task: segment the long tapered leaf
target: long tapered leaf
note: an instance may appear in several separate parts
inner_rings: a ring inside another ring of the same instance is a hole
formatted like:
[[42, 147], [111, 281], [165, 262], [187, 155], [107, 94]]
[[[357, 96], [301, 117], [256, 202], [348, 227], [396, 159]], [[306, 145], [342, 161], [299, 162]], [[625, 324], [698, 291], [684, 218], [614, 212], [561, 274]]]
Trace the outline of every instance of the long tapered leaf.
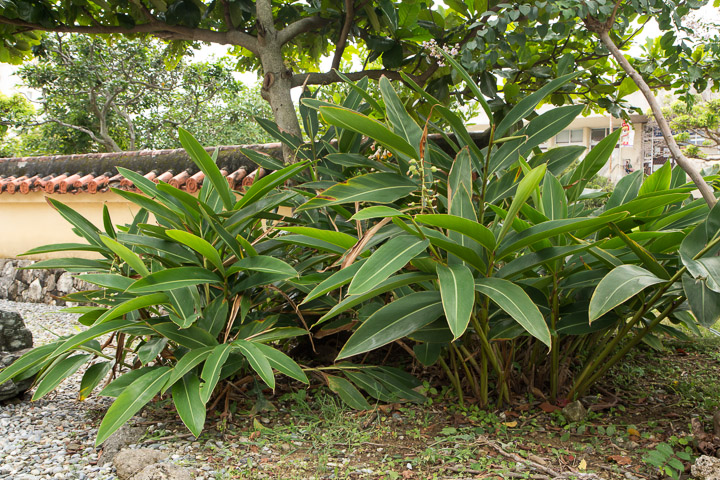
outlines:
[[59, 344], [57, 342], [35, 348], [31, 350], [23, 355], [9, 366], [0, 371], [0, 385], [11, 379], [34, 367], [47, 359]]
[[188, 375], [173, 385], [172, 390], [172, 394], [173, 402], [180, 417], [183, 422], [195, 437], [199, 436], [204, 426], [206, 415], [206, 407], [200, 395], [200, 381], [196, 375]]
[[363, 263], [363, 261], [359, 261], [351, 265], [334, 273], [329, 277], [317, 285], [305, 298], [302, 303], [307, 303], [317, 298], [350, 282], [353, 278]]
[[411, 145], [419, 147], [423, 133], [421, 129], [407, 112], [402, 102], [393, 88], [389, 80], [383, 76], [379, 82], [379, 87], [385, 103], [387, 118], [395, 133], [400, 135]]
[[474, 290], [474, 279], [470, 270], [462, 264], [446, 266], [438, 264], [437, 271], [443, 307], [448, 324], [456, 340], [465, 332], [469, 323], [475, 301]]
[[607, 223], [619, 220], [626, 217], [628, 213], [619, 212], [614, 214], [603, 217], [583, 217], [568, 219], [548, 221], [538, 225], [533, 226], [523, 231], [510, 233], [503, 241], [498, 248], [497, 259], [500, 260], [506, 255], [518, 251], [523, 248], [550, 237], [582, 229], [586, 229], [588, 234], [607, 225]]
[[327, 206], [358, 202], [383, 203], [390, 203], [406, 196], [415, 191], [418, 187], [413, 181], [406, 177], [395, 173], [381, 172], [367, 174], [354, 177], [344, 182], [335, 185], [327, 189], [320, 194], [299, 207], [296, 211], [300, 211]]
[[211, 262], [221, 273], [224, 273], [223, 263], [220, 255], [213, 245], [203, 238], [186, 231], [178, 230], [166, 230], [166, 235], [179, 242], [186, 245], [200, 254], [204, 258]]
[[89, 360], [90, 354], [82, 354], [68, 357], [59, 362], [46, 371], [41, 380], [38, 384], [32, 398], [33, 401], [40, 399], [53, 390], [64, 380], [69, 376], [76, 372], [79, 368]]
[[358, 242], [357, 238], [351, 235], [341, 232], [324, 229], [309, 227], [286, 227], [282, 226], [277, 229], [297, 234], [301, 234], [313, 238], [320, 239], [345, 249], [350, 249]]
[[100, 238], [103, 243], [134, 270], [143, 277], [149, 275], [149, 271], [140, 257], [134, 252], [125, 246], [110, 237], [102, 236]]
[[190, 133], [181, 128], [178, 131], [178, 137], [183, 147], [193, 161], [205, 174], [206, 178], [210, 181], [222, 200], [225, 209], [231, 210], [235, 202], [235, 198], [230, 189], [228, 183], [211, 157]]
[[621, 265], [609, 272], [600, 282], [593, 293], [590, 301], [589, 310], [589, 321], [591, 322], [608, 312], [643, 290], [647, 287], [665, 282], [663, 279], [656, 276], [644, 268], [634, 265]]
[[381, 283], [427, 248], [430, 241], [407, 235], [402, 235], [392, 239], [375, 251], [360, 268], [350, 284], [348, 291], [348, 295], [357, 295], [367, 292]]
[[264, 255], [258, 255], [241, 259], [234, 263], [227, 271], [227, 277], [240, 271], [248, 270], [286, 276], [286, 278], [295, 277], [298, 275], [296, 270], [291, 266], [278, 258]]
[[83, 274], [77, 276], [78, 279], [106, 288], [122, 291], [124, 291], [135, 282], [133, 279], [122, 275], [114, 274]]
[[549, 171], [545, 173], [542, 188], [542, 203], [544, 214], [548, 219], [553, 220], [567, 218], [568, 214], [568, 203], [562, 186], [558, 179]]
[[90, 243], [99, 246], [103, 245], [99, 237], [100, 230], [93, 224], [83, 216], [73, 209], [58, 201], [49, 197], [46, 197], [46, 201], [54, 208], [58, 211], [58, 213], [76, 228], [76, 231]]
[[233, 342], [232, 345], [240, 350], [247, 360], [250, 365], [253, 369], [271, 389], [275, 389], [275, 379], [269, 362], [265, 354], [258, 347], [255, 343], [240, 339]]
[[187, 328], [181, 328], [172, 322], [166, 322], [153, 325], [152, 328], [162, 335], [181, 346], [192, 349], [199, 349], [204, 347], [217, 345], [217, 340], [207, 332], [197, 327], [192, 326]]
[[327, 123], [368, 136], [386, 148], [406, 155], [411, 158], [416, 158], [418, 154], [414, 147], [409, 144], [405, 139], [389, 130], [382, 124], [366, 116], [354, 111], [340, 107], [321, 107], [320, 112], [323, 118]]
[[478, 222], [466, 219], [458, 216], [446, 214], [419, 214], [414, 217], [417, 222], [442, 228], [460, 233], [480, 244], [489, 250], [493, 250], [496, 245], [495, 238], [492, 232], [486, 227]]
[[348, 296], [335, 306], [316, 322], [313, 326], [316, 326], [329, 320], [335, 317], [341, 313], [365, 301], [382, 294], [404, 286], [434, 279], [435, 275], [413, 272], [396, 275], [389, 278], [374, 288], [363, 294]]
[[176, 267], [158, 271], [132, 283], [127, 289], [128, 292], [139, 293], [148, 293], [161, 292], [189, 286], [194, 286], [209, 283], [221, 283], [224, 281], [214, 273], [209, 270], [199, 267]]
[[64, 251], [88, 251], [99, 252], [103, 251], [103, 247], [93, 245], [77, 243], [59, 243], [57, 244], [51, 244], [33, 248], [19, 255], [21, 256], [30, 255], [34, 255], [57, 252]]
[[522, 207], [539, 184], [546, 172], [546, 166], [543, 164], [533, 169], [520, 181], [515, 195], [508, 211], [507, 216], [504, 220], [503, 225], [497, 237], [497, 243], [501, 242], [510, 229], [513, 221]]
[[308, 162], [299, 162], [284, 168], [260, 179], [255, 180], [252, 186], [248, 189], [240, 200], [236, 204], [234, 209], [237, 210], [248, 206], [260, 200], [269, 192], [289, 179], [294, 177], [308, 166]]
[[85, 371], [81, 381], [79, 393], [79, 400], [82, 401], [89, 397], [92, 392], [106, 376], [112, 367], [112, 362], [100, 362], [92, 365]]
[[117, 398], [107, 411], [99, 427], [95, 445], [98, 446], [104, 442], [107, 438], [119, 428], [156, 395], [161, 389], [170, 374], [170, 367], [159, 367], [151, 370], [136, 380], [124, 391]]
[[219, 380], [221, 370], [233, 348], [232, 344], [221, 344], [214, 348], [206, 360], [200, 377], [205, 381], [200, 390], [200, 394], [203, 404], [209, 400]]
[[172, 386], [195, 367], [206, 360], [215, 347], [213, 346], [204, 346], [206, 347], [196, 348], [191, 350], [184, 354], [177, 362], [163, 390], [163, 393], [168, 388]]
[[695, 317], [700, 324], [706, 327], [711, 327], [716, 324], [720, 317], [720, 293], [714, 291], [708, 288], [706, 281], [700, 278], [693, 278], [688, 275], [684, 275], [682, 279], [683, 288], [692, 312]]
[[427, 291], [414, 293], [405, 296], [383, 307], [368, 318], [361, 325], [353, 334], [341, 350], [337, 358], [338, 360], [369, 351], [399, 339], [429, 324], [443, 314], [442, 300], [438, 292]]
[[551, 343], [550, 331], [542, 315], [535, 304], [521, 287], [504, 279], [494, 278], [482, 278], [475, 281], [475, 289], [488, 297], [517, 322], [531, 335], [550, 347]]
[[368, 410], [371, 408], [367, 401], [352, 383], [345, 379], [344, 378], [331, 375], [324, 375], [328, 382], [328, 387], [339, 396], [349, 407], [359, 410]]
[[294, 379], [309, 385], [309, 381], [306, 375], [296, 362], [282, 352], [268, 345], [261, 343], [254, 342], [253, 344], [264, 354], [271, 367], [284, 374]]
[[135, 324], [137, 322], [126, 319], [118, 319], [105, 322], [100, 324], [96, 324], [86, 330], [75, 335], [66, 340], [55, 347], [51, 354], [54, 357], [70, 350], [88, 341], [103, 335]]
[[121, 303], [110, 309], [99, 317], [96, 322], [98, 325], [136, 310], [162, 304], [168, 302], [168, 296], [164, 293], [155, 293], [136, 297]]

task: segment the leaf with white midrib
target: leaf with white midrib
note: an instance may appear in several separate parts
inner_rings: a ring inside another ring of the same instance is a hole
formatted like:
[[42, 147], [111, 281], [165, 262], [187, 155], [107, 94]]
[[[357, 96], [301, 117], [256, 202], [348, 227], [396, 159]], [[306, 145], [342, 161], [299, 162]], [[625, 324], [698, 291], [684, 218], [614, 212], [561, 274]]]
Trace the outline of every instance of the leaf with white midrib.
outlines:
[[589, 310], [589, 321], [591, 322], [624, 302], [646, 288], [666, 281], [654, 275], [644, 268], [634, 265], [621, 265], [610, 271], [600, 282], [593, 293], [590, 301]]
[[170, 367], [160, 367], [148, 372], [144, 375], [133, 382], [124, 392], [119, 395], [115, 401], [110, 407], [101, 422], [95, 444], [97, 447], [101, 444], [158, 393], [170, 374]]

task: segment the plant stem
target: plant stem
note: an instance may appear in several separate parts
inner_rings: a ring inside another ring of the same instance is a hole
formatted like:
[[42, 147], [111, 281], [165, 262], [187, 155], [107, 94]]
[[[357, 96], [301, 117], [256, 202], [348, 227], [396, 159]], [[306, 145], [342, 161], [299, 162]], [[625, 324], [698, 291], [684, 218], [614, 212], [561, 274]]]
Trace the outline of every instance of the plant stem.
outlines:
[[556, 329], [556, 325], [559, 318], [559, 305], [558, 296], [559, 294], [557, 274], [553, 272], [552, 310], [551, 315], [551, 359], [550, 382], [550, 396], [552, 401], [555, 402], [557, 398], [558, 390], [559, 360], [559, 348], [558, 335]]
[[458, 362], [460, 362], [461, 366], [462, 366], [466, 376], [470, 382], [474, 394], [476, 398], [480, 398], [480, 392], [479, 387], [477, 381], [475, 377], [470, 370], [468, 365], [468, 361], [464, 360], [462, 355], [455, 343], [450, 344], [452, 347]]
[[459, 378], [458, 380], [450, 369], [445, 361], [442, 356], [438, 358], [438, 362], [450, 380], [454, 387], [458, 396], [459, 404], [464, 405], [462, 390], [459, 383]]

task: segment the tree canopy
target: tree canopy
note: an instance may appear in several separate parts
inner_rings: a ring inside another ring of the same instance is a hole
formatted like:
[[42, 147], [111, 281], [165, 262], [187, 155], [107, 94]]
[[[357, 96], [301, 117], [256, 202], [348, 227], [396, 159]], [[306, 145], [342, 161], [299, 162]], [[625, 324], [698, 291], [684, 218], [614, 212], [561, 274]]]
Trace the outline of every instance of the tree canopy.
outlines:
[[[474, 92], [441, 60], [439, 49], [451, 51], [480, 86], [494, 111], [501, 113], [529, 92], [535, 91], [553, 78], [572, 71], [583, 73], [551, 97], [552, 103], [561, 104], [576, 100], [618, 115], [630, 108], [622, 99], [636, 88], [632, 79], [609, 58], [608, 46], [599, 41], [597, 32], [604, 29], [620, 49], [627, 52], [646, 23], [654, 18], [663, 32], [655, 49], [630, 60], [652, 88], [705, 89], [720, 73], [713, 62], [718, 52], [716, 46], [699, 46], [685, 40], [684, 18], [706, 2], [694, 0], [669, 0], [642, 2], [635, 0], [526, 0], [510, 4], [489, 0], [449, 0], [441, 4], [427, 0], [379, 1], [329, 0], [291, 1], [257, 0], [93, 0], [81, 5], [72, 0], [0, 0], [0, 61], [21, 61], [39, 41], [37, 31], [138, 35], [152, 35], [169, 42], [176, 53], [181, 54], [186, 43], [199, 41], [233, 46], [239, 69], [262, 72], [262, 95], [270, 104], [279, 129], [300, 136], [300, 128], [290, 93], [292, 87], [327, 84], [342, 80], [335, 70], [342, 70], [350, 80], [385, 77], [401, 81], [401, 72], [440, 100], [473, 98]], [[358, 54], [363, 66], [343, 60], [350, 48]], [[330, 68], [323, 72], [319, 68], [321, 58], [331, 58]], [[430, 106], [420, 106], [414, 110], [428, 115]]]
[[26, 117], [15, 125], [24, 127], [25, 134], [15, 154], [62, 153], [132, 150], [151, 148], [178, 148], [177, 130], [179, 126], [191, 129], [208, 145], [266, 142], [268, 137], [252, 120], [253, 115], [267, 115], [269, 110], [256, 91], [249, 90], [233, 77], [233, 73], [225, 61], [192, 63], [180, 56], [176, 65], [166, 66], [167, 47], [156, 41], [121, 38], [107, 40], [97, 37], [55, 34], [46, 37], [34, 50], [38, 61], [23, 66], [18, 73], [25, 86], [40, 92], [40, 114], [35, 118]]

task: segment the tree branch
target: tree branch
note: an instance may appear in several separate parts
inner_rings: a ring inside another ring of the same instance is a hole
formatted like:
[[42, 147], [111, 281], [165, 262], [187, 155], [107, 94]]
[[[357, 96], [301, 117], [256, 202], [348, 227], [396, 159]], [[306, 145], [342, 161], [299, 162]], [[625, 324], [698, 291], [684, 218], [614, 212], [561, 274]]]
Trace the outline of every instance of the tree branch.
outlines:
[[[321, 73], [315, 72], [311, 73], [293, 74], [291, 82], [292, 87], [298, 87], [304, 85], [325, 85], [343, 81], [335, 71]], [[366, 70], [344, 74], [351, 80], [356, 81], [366, 77], [375, 80], [379, 80], [383, 75], [391, 80], [400, 81], [404, 81], [398, 71], [386, 70]], [[418, 85], [422, 86], [438, 68], [437, 64], [433, 63], [420, 75], [409, 75]]]
[[672, 156], [680, 167], [688, 174], [711, 209], [715, 205], [716, 199], [711, 188], [706, 182], [687, 157], [682, 153], [673, 136], [668, 123], [656, 98], [642, 76], [637, 72], [610, 37], [606, 26], [600, 30], [596, 30], [598, 21], [588, 24], [589, 29], [598, 33], [602, 42], [612, 54], [623, 69], [638, 87], [651, 107], [654, 116]]
[[272, 12], [272, 4], [271, 0], [256, 0], [256, 13], [258, 22], [265, 32], [275, 32], [274, 22], [274, 18]]
[[38, 31], [46, 31], [64, 33], [99, 34], [120, 34], [149, 33], [166, 40], [175, 40], [198, 41], [228, 45], [235, 45], [240, 46], [250, 51], [254, 54], [258, 54], [258, 44], [256, 38], [244, 32], [233, 30], [226, 32], [220, 32], [204, 29], [179, 26], [171, 26], [162, 22], [141, 24], [131, 27], [96, 25], [91, 26], [69, 25], [59, 25], [49, 27], [16, 19], [12, 19], [0, 16], [0, 24], [11, 25], [17, 27], [27, 28]]
[[344, 24], [337, 43], [332, 63], [332, 69], [335, 70], [339, 69], [342, 56], [344, 52], [348, 37], [354, 18], [354, 0], [345, 0], [345, 5], [346, 11]]
[[307, 17], [297, 21], [289, 25], [278, 33], [278, 42], [282, 45], [290, 41], [298, 35], [311, 31], [326, 25], [330, 20], [316, 16], [312, 17]]

